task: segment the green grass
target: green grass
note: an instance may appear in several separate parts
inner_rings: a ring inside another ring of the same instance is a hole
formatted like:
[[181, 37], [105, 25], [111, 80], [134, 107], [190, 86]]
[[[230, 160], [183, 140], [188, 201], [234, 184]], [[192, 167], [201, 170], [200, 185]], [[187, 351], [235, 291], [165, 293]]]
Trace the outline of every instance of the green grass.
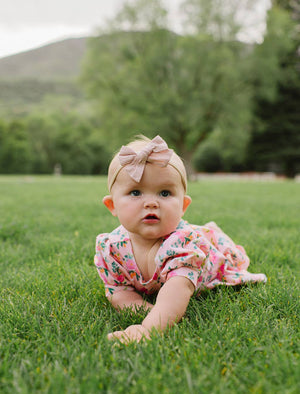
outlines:
[[100, 203], [105, 191], [105, 179], [88, 177], [0, 177], [0, 363], [0, 393], [227, 393], [300, 393], [299, 376], [299, 201], [300, 185], [292, 182], [265, 183], [208, 181], [191, 184], [189, 189], [193, 202], [185, 216], [190, 222], [200, 224], [213, 220], [238, 243], [245, 247], [251, 259], [250, 272], [266, 272], [268, 283], [235, 288], [220, 288], [202, 293], [200, 297], [191, 301], [185, 318], [163, 336], [157, 335], [150, 342], [126, 345], [115, 345], [106, 340], [106, 333], [141, 321], [144, 315], [142, 311], [135, 315], [128, 312], [116, 313], [106, 300], [103, 287], [93, 264], [95, 238], [98, 233], [111, 231], [118, 223]]

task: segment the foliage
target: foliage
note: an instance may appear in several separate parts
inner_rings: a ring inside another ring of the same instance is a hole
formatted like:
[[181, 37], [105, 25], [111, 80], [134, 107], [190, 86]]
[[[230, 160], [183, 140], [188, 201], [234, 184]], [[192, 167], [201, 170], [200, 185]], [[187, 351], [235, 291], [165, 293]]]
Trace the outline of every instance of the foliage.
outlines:
[[223, 165], [222, 158], [220, 153], [220, 149], [213, 143], [209, 141], [205, 141], [198, 149], [195, 153], [193, 160], [193, 164], [195, 168], [199, 171], [204, 172], [217, 172], [223, 170]]
[[[257, 52], [261, 52], [265, 54], [265, 61], [259, 53], [257, 58], [261, 59], [256, 68], [262, 74], [254, 83], [256, 87], [256, 99], [255, 104], [256, 126], [253, 132], [252, 139], [249, 149], [249, 159], [256, 170], [268, 167], [279, 172], [283, 172], [287, 175], [293, 177], [300, 169], [300, 136], [299, 132], [300, 118], [299, 112], [300, 100], [300, 74], [299, 49], [300, 42], [297, 30], [297, 20], [293, 21], [289, 8], [287, 3], [284, 9], [275, 5], [268, 13], [267, 34], [263, 44], [257, 48]], [[284, 5], [282, 1], [275, 2]], [[298, 13], [298, 23], [300, 18]], [[274, 79], [278, 82], [274, 84]]]
[[294, 48], [293, 32], [295, 27], [288, 12], [278, 7], [274, 6], [269, 11], [267, 17], [267, 30], [262, 44], [257, 46], [256, 46], [253, 60], [254, 64], [253, 66], [256, 71], [253, 80], [255, 88], [255, 93], [257, 98], [263, 99], [271, 102], [275, 100], [277, 96], [277, 88], [278, 84], [284, 77], [284, 73], [282, 67], [286, 57]]
[[95, 123], [92, 119], [85, 118], [71, 113], [52, 113], [48, 114], [32, 114], [23, 119], [2, 122], [0, 126], [0, 173], [52, 173], [56, 164], [59, 164], [62, 168], [63, 173], [70, 174], [96, 174], [105, 173], [107, 169], [107, 163], [109, 159], [108, 150], [105, 146]]
[[199, 34], [213, 37], [217, 41], [236, 41], [238, 36], [247, 26], [247, 21], [243, 20], [243, 15], [246, 15], [251, 18], [253, 10], [256, 4], [256, 0], [213, 0], [209, 1], [203, 0], [184, 0], [181, 4], [181, 10], [183, 14], [184, 22], [184, 31], [193, 34]]
[[[80, 109], [84, 100], [84, 96], [79, 86], [73, 81], [60, 80], [56, 81], [51, 80], [47, 81], [35, 79], [21, 79], [17, 80], [0, 80], [0, 116], [6, 119], [11, 119], [24, 117], [33, 112], [37, 112], [37, 109], [47, 111], [56, 109], [55, 101], [60, 101], [61, 108], [65, 108], [71, 101], [73, 109], [77, 108]], [[50, 102], [51, 98], [53, 99], [51, 105]]]
[[[242, 154], [247, 146], [249, 131], [249, 120], [251, 116], [251, 89], [244, 75], [245, 63], [250, 55], [247, 47], [235, 41], [226, 41], [227, 36], [217, 40], [214, 36], [198, 32], [181, 36], [169, 31], [161, 18], [159, 25], [151, 23], [155, 20], [154, 15], [164, 13], [157, 1], [139, 1], [130, 6], [126, 5], [125, 12], [119, 14], [115, 20], [119, 29], [125, 24], [130, 31], [126, 33], [114, 32], [107, 41], [97, 38], [91, 39], [82, 79], [89, 93], [98, 103], [97, 110], [105, 129], [110, 130], [113, 144], [119, 144], [141, 131], [150, 136], [160, 133], [176, 150], [185, 159], [188, 169], [191, 170], [191, 159], [198, 146], [211, 134], [217, 131], [227, 140], [229, 135], [234, 144], [230, 151], [237, 149]], [[145, 18], [147, 31], [135, 31], [137, 19], [141, 24]]]
[[261, 170], [268, 167], [274, 171], [284, 173], [291, 177], [300, 172], [300, 135], [299, 131], [300, 119], [299, 109], [300, 103], [300, 77], [296, 81], [279, 85], [278, 97], [275, 102], [271, 103], [267, 101], [259, 101], [260, 106], [257, 110], [257, 114], [263, 122], [262, 130], [260, 129], [253, 133], [251, 144], [249, 148], [249, 156], [256, 157], [253, 166], [256, 170]]
[[1, 143], [0, 148], [0, 164], [1, 172], [14, 173], [26, 173], [30, 171], [31, 161], [31, 145], [29, 139], [29, 137], [24, 128], [24, 122], [20, 120], [16, 120], [11, 122], [7, 126], [3, 121], [0, 127], [0, 139]]
[[269, 283], [235, 288], [221, 288], [203, 293], [191, 301], [184, 319], [164, 335], [156, 335], [152, 341], [135, 345], [113, 345], [105, 339], [109, 331], [140, 322], [144, 315], [142, 310], [136, 315], [127, 312], [117, 313], [109, 304], [104, 295], [104, 290], [93, 263], [95, 236], [100, 232], [111, 231], [116, 225], [115, 219], [99, 201], [106, 192], [106, 179], [86, 177], [44, 177], [1, 176], [0, 181], [1, 196], [0, 257], [0, 388], [1, 393], [135, 393], [260, 393], [299, 393], [299, 218], [295, 213], [298, 207], [299, 184], [290, 182], [268, 183], [219, 183], [211, 181], [190, 184], [188, 189], [194, 201], [186, 213], [186, 220], [200, 224], [213, 219], [237, 242], [245, 247], [251, 259], [250, 272], [266, 272]]

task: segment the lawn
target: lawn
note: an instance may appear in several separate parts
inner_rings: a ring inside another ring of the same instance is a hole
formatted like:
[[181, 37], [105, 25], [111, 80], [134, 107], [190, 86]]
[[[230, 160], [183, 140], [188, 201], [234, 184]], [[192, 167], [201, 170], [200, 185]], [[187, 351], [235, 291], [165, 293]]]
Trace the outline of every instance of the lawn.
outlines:
[[118, 223], [100, 202], [106, 191], [105, 177], [42, 177], [0, 176], [0, 183], [0, 393], [243, 393], [300, 393], [299, 342], [299, 273], [300, 185], [291, 181], [273, 182], [246, 182], [206, 181], [190, 184], [189, 192], [194, 200], [184, 217], [191, 222], [201, 224], [213, 220], [239, 244], [244, 246], [251, 260], [249, 272], [264, 272], [268, 278], [268, 283], [235, 288], [220, 287], [212, 291], [206, 291], [190, 302], [185, 318], [176, 326], [163, 335], [156, 335], [151, 341], [139, 344], [117, 345], [106, 340], [107, 333], [141, 321], [144, 315], [143, 310], [135, 315], [128, 312], [118, 313], [111, 308], [104, 295], [104, 290], [93, 263], [95, 240], [97, 233], [111, 231]]

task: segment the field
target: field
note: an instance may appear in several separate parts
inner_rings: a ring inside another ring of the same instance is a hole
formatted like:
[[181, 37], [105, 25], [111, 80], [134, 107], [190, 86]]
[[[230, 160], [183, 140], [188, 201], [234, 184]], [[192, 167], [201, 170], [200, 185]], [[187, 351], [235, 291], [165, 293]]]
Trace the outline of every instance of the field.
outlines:
[[221, 288], [205, 292], [190, 302], [185, 318], [176, 326], [163, 335], [157, 335], [149, 342], [127, 345], [113, 344], [106, 340], [107, 333], [141, 321], [144, 315], [143, 310], [135, 315], [129, 312], [117, 313], [108, 303], [104, 295], [104, 290], [93, 263], [95, 240], [97, 233], [111, 231], [118, 223], [100, 202], [106, 192], [105, 177], [2, 177], [0, 183], [0, 393], [11, 393], [232, 393], [299, 393], [299, 274], [300, 184], [289, 181], [281, 182], [239, 182], [205, 181], [190, 183], [189, 192], [194, 201], [184, 216], [189, 222], [200, 224], [213, 220], [239, 244], [244, 246], [251, 260], [249, 272], [264, 272], [268, 278], [268, 283], [235, 288]]

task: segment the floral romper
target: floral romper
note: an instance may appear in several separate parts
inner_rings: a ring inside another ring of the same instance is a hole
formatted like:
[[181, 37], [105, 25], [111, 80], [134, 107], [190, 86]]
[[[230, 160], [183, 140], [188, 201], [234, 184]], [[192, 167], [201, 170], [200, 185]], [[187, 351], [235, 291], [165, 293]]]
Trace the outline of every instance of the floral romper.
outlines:
[[152, 278], [145, 282], [135, 261], [129, 236], [127, 230], [121, 225], [110, 233], [98, 234], [96, 242], [95, 264], [98, 270], [99, 274], [105, 285], [106, 296], [111, 296], [114, 292], [126, 290], [131, 291], [135, 290], [141, 293], [150, 294], [157, 292], [168, 279], [174, 276], [183, 276], [191, 280], [195, 287], [196, 293], [204, 289], [210, 289], [220, 284], [235, 285], [249, 282], [266, 281], [266, 276], [262, 274], [253, 274], [248, 272], [249, 260], [243, 247], [235, 244], [213, 221], [203, 226], [192, 225], [182, 219], [175, 231], [163, 238], [155, 257], [156, 268]]

